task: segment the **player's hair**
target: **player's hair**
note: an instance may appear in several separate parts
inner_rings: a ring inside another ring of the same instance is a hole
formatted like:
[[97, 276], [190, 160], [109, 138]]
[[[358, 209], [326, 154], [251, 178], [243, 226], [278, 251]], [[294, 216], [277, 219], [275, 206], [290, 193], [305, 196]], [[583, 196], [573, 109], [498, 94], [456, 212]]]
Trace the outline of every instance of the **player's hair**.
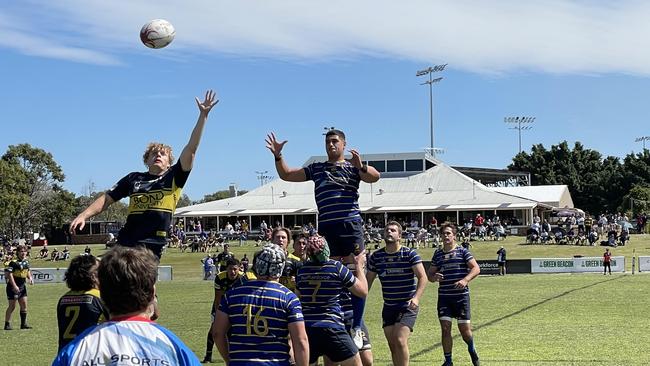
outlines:
[[98, 270], [99, 283], [101, 298], [109, 310], [111, 315], [119, 315], [145, 311], [149, 305], [154, 299], [158, 260], [151, 251], [143, 248], [134, 248], [118, 246], [109, 251], [102, 257]]
[[79, 255], [72, 259], [64, 277], [67, 287], [74, 291], [86, 291], [96, 287], [97, 266], [98, 262], [97, 258], [91, 255]]
[[451, 222], [447, 221], [442, 224], [441, 225], [439, 229], [440, 234], [442, 235], [444, 230], [447, 228], [450, 228], [455, 236], [457, 233], [457, 226]]
[[24, 251], [28, 251], [28, 247], [27, 246], [23, 244], [20, 244], [15, 247], [15, 253], [17, 253], [24, 250]]
[[291, 237], [292, 239], [291, 233], [289, 229], [285, 227], [277, 227], [273, 229], [271, 236], [272, 240], [273, 240], [277, 232], [284, 231], [287, 236], [287, 245], [290, 245], [291, 243]]
[[143, 162], [146, 164], [150, 154], [159, 151], [165, 151], [169, 158], [169, 164], [172, 166], [174, 159], [172, 148], [168, 145], [161, 143], [151, 142], [147, 147], [143, 155]]
[[240, 265], [240, 261], [238, 259], [234, 258], [229, 258], [226, 262], [226, 267], [234, 266], [238, 266]]
[[339, 136], [341, 139], [346, 140], [346, 138], [345, 134], [341, 130], [335, 129], [330, 129], [326, 134], [325, 139], [326, 139], [330, 136]]
[[396, 221], [389, 221], [386, 225], [386, 227], [385, 231], [388, 227], [389, 226], [396, 226], [398, 229], [398, 233], [401, 235], [403, 229], [400, 223]]

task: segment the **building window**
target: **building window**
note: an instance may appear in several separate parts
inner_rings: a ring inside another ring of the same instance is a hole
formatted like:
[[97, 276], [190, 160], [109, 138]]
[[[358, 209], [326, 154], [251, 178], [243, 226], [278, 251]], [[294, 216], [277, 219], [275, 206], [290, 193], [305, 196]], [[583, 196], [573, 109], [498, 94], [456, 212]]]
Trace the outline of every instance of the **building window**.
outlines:
[[416, 159], [409, 159], [411, 160], [406, 160], [406, 171], [423, 171], [423, 160], [419, 159], [415, 160]]
[[388, 160], [387, 163], [387, 172], [403, 172], [404, 170], [404, 161], [402, 160]]
[[368, 165], [373, 167], [379, 172], [386, 172], [386, 163], [384, 160], [381, 160], [377, 161], [367, 161]]

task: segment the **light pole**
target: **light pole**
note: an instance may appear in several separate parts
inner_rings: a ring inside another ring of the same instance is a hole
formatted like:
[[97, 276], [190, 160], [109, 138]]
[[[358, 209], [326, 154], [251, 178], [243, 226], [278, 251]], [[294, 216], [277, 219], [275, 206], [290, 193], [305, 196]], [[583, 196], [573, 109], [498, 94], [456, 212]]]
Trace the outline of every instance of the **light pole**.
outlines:
[[429, 84], [430, 108], [430, 147], [432, 156], [435, 158], [434, 135], [433, 109], [433, 100], [432, 87], [434, 83], [440, 82], [443, 78], [441, 77], [433, 79], [433, 73], [443, 71], [448, 64], [444, 64], [440, 65], [437, 65], [417, 72], [416, 75], [418, 77], [426, 75], [429, 75], [429, 80], [419, 85]]
[[635, 139], [635, 142], [639, 142], [642, 141], [643, 145], [643, 150], [647, 149], [646, 148], [646, 142], [647, 140], [650, 141], [650, 136], [643, 136]]
[[335, 129], [335, 127], [333, 126], [329, 127], [325, 127], [323, 128], [325, 132], [322, 134], [325, 135], [330, 131]]
[[[521, 145], [521, 130], [528, 130], [532, 129], [531, 124], [535, 121], [536, 117], [505, 117], [503, 122], [513, 124], [516, 126], [508, 128], [518, 130], [519, 144], [519, 154], [522, 150]], [[523, 126], [522, 124], [527, 124]]]
[[271, 179], [274, 177], [267, 175], [268, 171], [256, 171], [255, 173], [257, 174], [257, 178], [260, 182], [260, 186], [262, 186], [267, 183], [266, 182], [266, 181]]

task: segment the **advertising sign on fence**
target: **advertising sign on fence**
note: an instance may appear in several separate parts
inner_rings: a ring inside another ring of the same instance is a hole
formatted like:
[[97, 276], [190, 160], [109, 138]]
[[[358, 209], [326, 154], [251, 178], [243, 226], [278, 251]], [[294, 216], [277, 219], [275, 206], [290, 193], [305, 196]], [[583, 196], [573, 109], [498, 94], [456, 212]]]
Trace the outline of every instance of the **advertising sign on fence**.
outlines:
[[[511, 274], [531, 274], [531, 261], [528, 259], [514, 259], [512, 260], [506, 260], [506, 273]], [[498, 275], [499, 273], [498, 262], [495, 260], [476, 260], [481, 270], [480, 275]]]
[[639, 272], [650, 272], [650, 256], [639, 256], [638, 259], [638, 268]]
[[[50, 283], [60, 283], [64, 282], [64, 278], [67, 268], [31, 268], [33, 278], [35, 284]], [[168, 281], [172, 280], [172, 266], [158, 266], [158, 281]], [[3, 270], [0, 274], [0, 283], [5, 283], [5, 274]]]
[[[531, 259], [531, 267], [532, 273], [561, 273], [584, 272], [601, 272], [603, 269], [603, 257], [577, 257], [575, 258], [535, 258]], [[612, 272], [624, 272], [625, 264], [625, 258], [622, 256], [613, 256], [611, 259], [611, 268]]]

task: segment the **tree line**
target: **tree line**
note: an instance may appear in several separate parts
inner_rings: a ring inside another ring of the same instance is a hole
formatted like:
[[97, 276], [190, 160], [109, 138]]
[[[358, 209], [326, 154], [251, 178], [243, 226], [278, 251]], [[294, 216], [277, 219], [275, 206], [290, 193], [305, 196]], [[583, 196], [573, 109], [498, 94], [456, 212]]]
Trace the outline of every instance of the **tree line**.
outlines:
[[[637, 213], [650, 211], [650, 152], [647, 148], [641, 153], [630, 153], [622, 159], [611, 156], [604, 157], [596, 150], [587, 149], [578, 141], [572, 148], [564, 141], [547, 149], [541, 144], [533, 145], [530, 152], [521, 152], [514, 157], [509, 169], [531, 172], [531, 185], [543, 185], [562, 184], [567, 185], [571, 193], [575, 206], [595, 215], [604, 212], [626, 212], [633, 215]], [[89, 184], [87, 191], [78, 196], [62, 187], [65, 177], [63, 170], [50, 153], [29, 144], [10, 145], [0, 160], [0, 233], [13, 237], [30, 231], [49, 232], [53, 228], [59, 228], [72, 219], [103, 192], [96, 190], [93, 184]], [[108, 210], [97, 216], [94, 220], [125, 221], [128, 208], [124, 202], [115, 202]], [[178, 207], [230, 197], [229, 190], [221, 190], [207, 195], [197, 201], [192, 201], [185, 193], [180, 200]]]

